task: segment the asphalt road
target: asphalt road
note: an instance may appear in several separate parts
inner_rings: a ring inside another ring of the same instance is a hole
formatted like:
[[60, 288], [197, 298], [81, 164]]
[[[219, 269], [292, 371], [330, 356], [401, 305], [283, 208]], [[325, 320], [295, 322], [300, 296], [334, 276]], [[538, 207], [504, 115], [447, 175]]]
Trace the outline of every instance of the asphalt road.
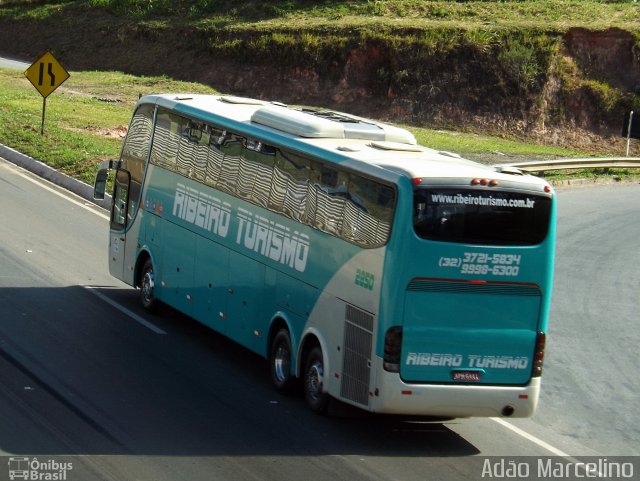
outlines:
[[[19, 70], [25, 70], [32, 64], [27, 62], [8, 58], [0, 57], [0, 68], [14, 69]], [[37, 59], [33, 59], [34, 61]]]
[[[371, 480], [480, 479], [484, 456], [640, 455], [637, 370], [640, 366], [638, 321], [640, 274], [640, 184], [561, 191], [556, 285], [541, 402], [535, 418], [501, 423], [491, 419], [458, 420], [445, 423], [411, 423], [344, 412], [328, 418], [311, 414], [300, 397], [286, 398], [275, 393], [269, 384], [267, 362], [166, 307], [160, 316], [148, 316], [138, 307], [137, 292], [108, 276], [106, 255], [108, 224], [103, 212], [82, 200], [42, 182], [0, 160], [0, 455], [73, 456], [74, 470], [66, 479], [73, 480], [341, 480]], [[7, 473], [0, 464], [0, 480]]]
[[542, 392], [538, 412], [532, 419], [512, 422], [573, 454], [588, 455], [640, 455], [640, 389], [638, 379], [640, 364], [640, 222], [640, 183], [608, 186], [594, 186], [560, 190], [555, 278]]

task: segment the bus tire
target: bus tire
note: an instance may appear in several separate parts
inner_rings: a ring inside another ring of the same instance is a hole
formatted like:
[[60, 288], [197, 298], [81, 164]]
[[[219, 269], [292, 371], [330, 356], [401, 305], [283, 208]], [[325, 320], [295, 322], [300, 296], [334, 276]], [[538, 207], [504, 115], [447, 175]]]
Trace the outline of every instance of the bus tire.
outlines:
[[306, 402], [311, 410], [319, 414], [326, 414], [330, 396], [323, 390], [325, 376], [322, 349], [318, 346], [314, 346], [309, 352], [306, 358], [303, 382], [304, 380], [304, 391]]
[[287, 329], [283, 328], [278, 330], [271, 343], [269, 360], [271, 380], [277, 391], [289, 395], [292, 391], [295, 383], [295, 379], [291, 372], [291, 365], [292, 351], [290, 334]]
[[146, 311], [154, 314], [158, 312], [160, 301], [156, 298], [155, 293], [154, 268], [151, 259], [147, 259], [143, 266], [140, 277], [140, 297], [142, 305]]

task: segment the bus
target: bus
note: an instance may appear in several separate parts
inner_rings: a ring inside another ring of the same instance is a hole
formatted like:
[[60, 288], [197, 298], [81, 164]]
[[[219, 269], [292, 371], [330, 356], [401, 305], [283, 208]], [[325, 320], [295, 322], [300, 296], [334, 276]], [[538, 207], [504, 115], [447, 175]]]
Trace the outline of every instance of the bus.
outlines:
[[30, 467], [30, 459], [26, 457], [10, 457], [8, 462], [9, 470], [9, 479], [12, 481], [18, 478], [21, 478], [27, 480], [29, 479]]
[[419, 145], [408, 130], [351, 115], [322, 109], [292, 108], [279, 103], [231, 96], [162, 94], [142, 97], [137, 103], [119, 159], [102, 163], [95, 178], [94, 197], [104, 198], [109, 170], [115, 170], [110, 223], [109, 268], [112, 275], [139, 290], [142, 305], [151, 312], [164, 302], [267, 359], [272, 383], [283, 394], [302, 388], [308, 407], [323, 414], [331, 398], [376, 413], [441, 417], [500, 416], [526, 417], [532, 415], [538, 401], [551, 294], [555, 236], [555, 195], [548, 182], [512, 168], [489, 166]]

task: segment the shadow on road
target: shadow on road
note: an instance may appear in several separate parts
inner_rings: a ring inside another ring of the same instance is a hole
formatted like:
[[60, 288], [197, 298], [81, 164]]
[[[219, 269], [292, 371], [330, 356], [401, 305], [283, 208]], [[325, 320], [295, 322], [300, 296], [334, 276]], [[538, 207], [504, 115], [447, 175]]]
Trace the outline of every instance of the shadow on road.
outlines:
[[441, 422], [413, 422], [387, 416], [375, 416], [337, 404], [332, 416], [324, 417], [309, 412], [301, 396], [283, 397], [274, 391], [269, 380], [266, 360], [176, 311], [164, 306], [159, 316], [148, 316], [138, 305], [137, 291], [127, 289], [96, 288], [97, 292], [167, 332], [158, 335], [81, 286], [59, 288], [0, 288], [0, 307], [3, 312], [0, 333], [0, 448], [7, 453], [60, 455], [253, 456], [365, 455], [370, 456], [469, 456], [480, 451]]

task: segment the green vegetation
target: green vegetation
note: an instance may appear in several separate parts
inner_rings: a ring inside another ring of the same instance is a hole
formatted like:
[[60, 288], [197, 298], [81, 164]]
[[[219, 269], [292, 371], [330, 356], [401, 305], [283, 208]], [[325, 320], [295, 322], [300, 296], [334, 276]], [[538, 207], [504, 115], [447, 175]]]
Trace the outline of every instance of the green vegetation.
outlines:
[[70, 79], [47, 99], [45, 134], [40, 134], [42, 108], [42, 97], [20, 72], [0, 69], [0, 142], [43, 162], [60, 171], [91, 184], [95, 175], [96, 165], [102, 161], [118, 157], [122, 142], [135, 104], [140, 94], [174, 91], [212, 93], [212, 89], [196, 84], [172, 81], [163, 77], [136, 77], [116, 72], [107, 73], [91, 72], [73, 73]]
[[[367, 86], [373, 95], [381, 97], [391, 92], [401, 98], [427, 97], [429, 102], [418, 106], [425, 119], [433, 119], [436, 113], [427, 111], [429, 105], [453, 104], [456, 111], [488, 112], [498, 109], [502, 115], [514, 117], [537, 108], [563, 40], [563, 34], [571, 28], [578, 27], [599, 31], [615, 27], [636, 34], [636, 49], [640, 48], [640, 10], [637, 2], [626, 0], [486, 0], [482, 1], [406, 0], [195, 0], [0, 0], [0, 21], [25, 23], [23, 29], [65, 29], [66, 49], [73, 49], [73, 55], [91, 58], [102, 38], [110, 44], [114, 57], [123, 58], [122, 49], [133, 42], [153, 43], [158, 51], [149, 53], [154, 57], [178, 47], [185, 57], [219, 59], [285, 68], [301, 68], [323, 73], [323, 81], [339, 83], [353, 51], [374, 52], [374, 58], [362, 60], [375, 65]], [[589, 82], [563, 82], [568, 91], [583, 91], [610, 118], [617, 118], [621, 111], [640, 105], [640, 96], [629, 94], [602, 75], [584, 72]], [[553, 118], [562, 123], [567, 110], [559, 106]], [[196, 72], [188, 72], [185, 78], [198, 78]], [[143, 71], [158, 73], [148, 64]], [[94, 31], [82, 33], [88, 23]], [[470, 78], [483, 80], [469, 83]]]
[[119, 15], [140, 19], [167, 17], [190, 20], [207, 18], [227, 23], [264, 22], [289, 25], [293, 28], [315, 24], [368, 24], [388, 21], [397, 25], [418, 26], [430, 22], [449, 22], [458, 26], [481, 25], [492, 25], [500, 27], [535, 26], [560, 29], [568, 25], [578, 24], [592, 28], [638, 24], [637, 9], [633, 2], [628, 0], [537, 0], [521, 1], [487, 0], [483, 1], [361, 0], [273, 0], [251, 1], [225, 0], [89, 0], [84, 2], [57, 0], [48, 1], [14, 0], [0, 0], [0, 6], [9, 7], [31, 5], [30, 15], [45, 16], [54, 9], [69, 4], [83, 3], [92, 8], [102, 8]]
[[443, 22], [457, 28], [481, 27], [485, 29], [524, 28], [537, 28], [562, 30], [574, 24], [598, 30], [613, 26], [635, 30], [640, 24], [637, 4], [630, 0], [481, 0], [457, 1], [435, 0], [273, 0], [251, 1], [229, 0], [65, 0], [0, 0], [0, 8], [31, 18], [44, 18], [66, 8], [81, 5], [89, 9], [103, 9], [120, 16], [137, 20], [167, 18], [177, 22], [191, 22], [206, 19], [213, 24], [243, 26], [254, 30], [256, 21], [265, 26], [276, 26], [297, 29], [324, 25], [334, 28], [345, 25], [358, 26], [387, 24], [397, 27], [423, 27], [436, 24], [443, 27]]
[[[464, 113], [498, 111], [506, 117], [524, 117], [542, 103], [543, 90], [551, 74], [563, 72], [553, 66], [561, 51], [564, 33], [575, 27], [599, 31], [616, 27], [635, 36], [636, 50], [640, 49], [640, 5], [630, 0], [341, 0], [83, 0], [0, 0], [0, 21], [7, 25], [23, 24], [22, 31], [40, 27], [50, 32], [62, 28], [66, 40], [62, 48], [73, 51], [73, 56], [91, 59], [96, 49], [108, 43], [111, 57], [121, 63], [134, 64], [135, 50], [130, 53], [124, 47], [139, 42], [156, 48], [147, 56], [159, 58], [176, 48], [197, 62], [202, 57], [277, 67], [284, 69], [299, 68], [322, 73], [324, 82], [340, 83], [354, 50], [374, 55], [361, 61], [373, 66], [366, 87], [376, 97], [418, 98], [421, 120], [434, 120], [441, 105], [452, 105], [453, 110]], [[640, 95], [630, 93], [610, 79], [617, 76], [615, 67], [598, 74], [580, 66], [578, 73], [588, 81], [559, 77], [567, 92], [587, 96], [605, 113], [605, 122], [618, 117], [622, 111], [640, 107]], [[558, 105], [550, 119], [562, 123], [575, 114]], [[158, 73], [146, 58], [139, 71]], [[191, 68], [184, 78], [197, 79], [199, 74]], [[456, 118], [451, 125], [459, 124], [461, 118]], [[88, 62], [96, 66], [99, 58]]]
[[640, 173], [638, 169], [626, 168], [594, 168], [590, 169], [580, 169], [561, 171], [551, 171], [546, 173], [538, 174], [554, 185], [569, 185], [576, 184], [578, 180], [582, 184], [598, 181], [602, 179], [615, 182], [631, 181], [636, 182], [639, 178]]
[[524, 142], [488, 135], [480, 135], [476, 133], [435, 130], [403, 125], [401, 126], [412, 132], [420, 144], [439, 150], [454, 152], [473, 158], [475, 157], [484, 158], [492, 157], [501, 162], [501, 156], [510, 157], [521, 157], [525, 160], [547, 158], [584, 156], [588, 154], [573, 150]]
[[[640, 109], [640, 96], [629, 87], [633, 79], [624, 79], [624, 68], [613, 63], [604, 69], [582, 44], [569, 53], [564, 35], [578, 27], [596, 32], [618, 27], [618, 41], [629, 39], [633, 52], [640, 51], [640, 6], [634, 1], [596, 0], [262, 0], [0, 0], [0, 44], [14, 44], [39, 52], [50, 48], [86, 68], [123, 69], [131, 65], [136, 72], [166, 73], [169, 67], [175, 77], [230, 85], [239, 80], [242, 91], [284, 100], [327, 105], [344, 93], [335, 87], [345, 85], [346, 101], [333, 106], [352, 112], [355, 106], [393, 118], [403, 118], [422, 144], [475, 158], [500, 160], [500, 153], [510, 157], [541, 158], [580, 156], [589, 154], [513, 140], [527, 138], [543, 118], [546, 127], [574, 129], [576, 116], [582, 119], [582, 130], [599, 129], [603, 138], [612, 133], [602, 126], [614, 125], [617, 132], [622, 111]], [[42, 99], [19, 73], [0, 70], [0, 141], [91, 183], [96, 162], [116, 157], [138, 94], [175, 91], [212, 92], [210, 88], [194, 83], [177, 83], [167, 77], [140, 77], [118, 73], [78, 72], [48, 99], [46, 136], [39, 135]], [[291, 78], [298, 82], [298, 92], [313, 91], [315, 96], [287, 98]], [[281, 90], [259, 86], [267, 76], [274, 78], [268, 86], [282, 84]], [[47, 30], [46, 39], [24, 33]], [[510, 137], [477, 135], [492, 130]], [[604, 153], [610, 144], [591, 148]], [[429, 130], [415, 125], [440, 127]]]

